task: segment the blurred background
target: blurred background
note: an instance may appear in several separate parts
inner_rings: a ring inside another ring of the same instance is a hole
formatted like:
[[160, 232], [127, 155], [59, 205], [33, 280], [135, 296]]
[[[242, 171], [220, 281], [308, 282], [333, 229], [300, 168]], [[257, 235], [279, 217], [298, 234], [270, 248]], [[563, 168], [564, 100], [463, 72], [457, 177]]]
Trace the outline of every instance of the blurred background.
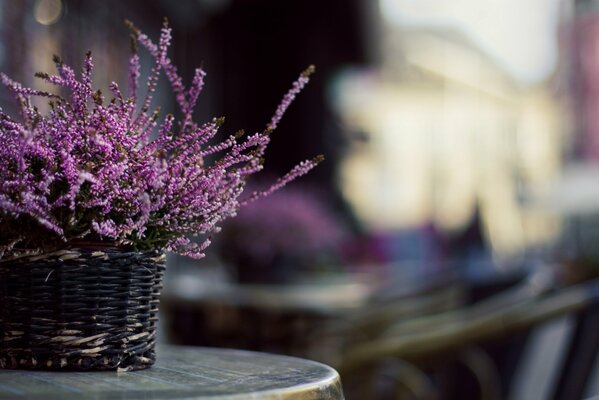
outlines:
[[[218, 234], [205, 259], [197, 261], [169, 255], [162, 314], [162, 341], [180, 344], [231, 347], [288, 354], [325, 362], [339, 369], [348, 399], [550, 399], [574, 399], [599, 395], [599, 312], [597, 307], [599, 264], [599, 1], [589, 0], [222, 0], [145, 1], [0, 0], [0, 69], [21, 83], [48, 90], [32, 74], [53, 69], [52, 54], [58, 54], [68, 63], [79, 67], [88, 48], [94, 53], [96, 85], [105, 90], [111, 81], [125, 82], [129, 42], [124, 19], [129, 19], [155, 39], [165, 16], [175, 32], [171, 56], [187, 82], [198, 65], [207, 72], [207, 81], [195, 114], [198, 121], [226, 115], [225, 132], [262, 130], [290, 83], [311, 63], [317, 67], [312, 81], [291, 107], [273, 137], [264, 172], [252, 185], [258, 188], [286, 172], [300, 160], [322, 153], [327, 159], [316, 170], [284, 190], [245, 209]], [[163, 80], [157, 96], [166, 114], [175, 102]], [[1, 91], [0, 104], [11, 107], [7, 91]], [[149, 59], [142, 59], [146, 73], [150, 69]]]

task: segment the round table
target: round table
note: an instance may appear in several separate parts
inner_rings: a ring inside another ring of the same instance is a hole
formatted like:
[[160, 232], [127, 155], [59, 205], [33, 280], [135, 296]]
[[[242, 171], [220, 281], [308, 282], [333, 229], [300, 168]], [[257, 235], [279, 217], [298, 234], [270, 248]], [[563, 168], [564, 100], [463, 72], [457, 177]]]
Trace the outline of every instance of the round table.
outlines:
[[0, 399], [113, 399], [211, 399], [215, 400], [236, 399], [268, 399], [337, 400], [344, 399], [339, 374], [331, 367], [315, 362], [298, 358], [238, 350], [175, 346], [157, 346], [157, 363], [147, 370], [128, 372], [62, 372], [15, 370], [0, 370]]

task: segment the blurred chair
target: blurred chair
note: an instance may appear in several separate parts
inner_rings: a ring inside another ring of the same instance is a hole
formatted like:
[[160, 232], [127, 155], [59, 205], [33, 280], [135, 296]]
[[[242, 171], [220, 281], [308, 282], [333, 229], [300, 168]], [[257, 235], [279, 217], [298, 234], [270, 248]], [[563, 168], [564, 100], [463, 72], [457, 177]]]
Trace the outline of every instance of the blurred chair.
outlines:
[[[582, 398], [594, 364], [599, 344], [599, 279], [564, 288], [554, 288], [552, 277], [542, 273], [532, 275], [529, 279], [516, 286], [490, 298], [474, 304], [426, 316], [412, 314], [411, 318], [397, 319], [379, 334], [360, 340], [358, 335], [350, 330], [337, 346], [338, 352], [335, 359], [326, 360], [335, 366], [342, 374], [349, 399], [356, 398], [445, 399], [462, 398], [505, 399], [511, 391], [510, 387], [517, 378], [512, 371], [524, 372], [516, 367], [522, 363], [522, 346], [517, 342], [530, 337], [529, 333], [542, 328], [545, 322], [569, 315], [574, 321], [571, 334], [562, 336], [564, 355], [555, 368], [557, 372], [553, 382], [544, 382], [551, 386], [547, 398], [561, 400]], [[489, 355], [488, 348], [502, 343], [518, 347], [510, 365], [499, 367]], [[451, 381], [456, 377], [456, 369], [461, 369], [470, 375], [470, 386], [455, 388], [456, 383]], [[421, 298], [404, 302], [403, 307], [408, 309], [431, 300]], [[363, 327], [357, 322], [354, 326], [359, 332]], [[539, 385], [538, 380], [523, 384]], [[524, 347], [535, 344], [524, 341]], [[389, 385], [389, 376], [393, 377], [393, 384]]]

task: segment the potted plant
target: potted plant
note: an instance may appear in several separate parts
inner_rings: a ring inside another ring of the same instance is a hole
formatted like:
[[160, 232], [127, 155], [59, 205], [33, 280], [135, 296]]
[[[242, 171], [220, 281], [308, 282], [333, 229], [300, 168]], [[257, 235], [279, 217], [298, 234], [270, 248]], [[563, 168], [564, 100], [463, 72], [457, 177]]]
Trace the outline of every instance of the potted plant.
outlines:
[[[125, 94], [115, 82], [110, 84], [110, 99], [92, 86], [93, 57], [87, 53], [79, 78], [73, 69], [56, 57], [57, 76], [38, 72], [37, 77], [58, 87], [60, 95], [27, 88], [3, 75], [0, 79], [17, 100], [21, 114], [18, 119], [0, 112], [0, 330], [0, 368], [88, 369], [102, 370], [146, 368], [153, 363], [158, 303], [166, 250], [200, 259], [210, 242], [210, 234], [218, 232], [221, 222], [235, 215], [240, 207], [271, 193], [314, 167], [322, 157], [302, 162], [264, 191], [243, 194], [247, 178], [262, 169], [264, 151], [285, 110], [308, 81], [313, 68], [304, 71], [283, 99], [264, 131], [249, 135], [239, 132], [219, 142], [213, 139], [224, 121], [221, 117], [200, 125], [192, 119], [192, 112], [203, 85], [205, 72], [197, 68], [190, 87], [186, 88], [167, 54], [172, 31], [165, 22], [157, 44], [131, 24], [133, 50], [128, 69], [128, 90]], [[160, 117], [159, 110], [150, 108], [160, 73], [165, 74], [175, 95], [180, 115]], [[140, 60], [136, 50], [139, 42], [154, 59], [144, 92], [139, 88]], [[50, 110], [43, 114], [32, 103], [32, 98], [47, 98]]]

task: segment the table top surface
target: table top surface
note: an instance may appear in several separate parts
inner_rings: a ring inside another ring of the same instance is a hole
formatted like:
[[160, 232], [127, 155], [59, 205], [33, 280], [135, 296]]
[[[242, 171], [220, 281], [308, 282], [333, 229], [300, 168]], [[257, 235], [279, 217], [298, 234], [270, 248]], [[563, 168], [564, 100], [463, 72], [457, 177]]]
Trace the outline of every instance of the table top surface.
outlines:
[[62, 372], [15, 370], [0, 370], [0, 399], [133, 399], [205, 399], [222, 400], [247, 399], [336, 400], [343, 399], [341, 384], [338, 373], [330, 367], [316, 362], [290, 357], [238, 350], [175, 346], [158, 346], [156, 364], [149, 369], [130, 372]]

